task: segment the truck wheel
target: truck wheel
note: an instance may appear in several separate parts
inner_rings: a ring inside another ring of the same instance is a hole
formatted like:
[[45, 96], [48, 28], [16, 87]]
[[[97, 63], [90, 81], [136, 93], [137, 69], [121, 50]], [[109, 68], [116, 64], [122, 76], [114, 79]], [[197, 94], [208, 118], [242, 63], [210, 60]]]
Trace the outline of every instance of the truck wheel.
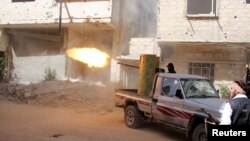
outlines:
[[137, 108], [138, 107], [132, 106], [128, 106], [125, 108], [125, 112], [124, 117], [126, 125], [131, 128], [139, 128], [141, 126], [142, 120], [141, 114], [139, 112]]
[[192, 141], [207, 141], [207, 135], [205, 131], [205, 125], [204, 124], [200, 124], [196, 126], [192, 134]]

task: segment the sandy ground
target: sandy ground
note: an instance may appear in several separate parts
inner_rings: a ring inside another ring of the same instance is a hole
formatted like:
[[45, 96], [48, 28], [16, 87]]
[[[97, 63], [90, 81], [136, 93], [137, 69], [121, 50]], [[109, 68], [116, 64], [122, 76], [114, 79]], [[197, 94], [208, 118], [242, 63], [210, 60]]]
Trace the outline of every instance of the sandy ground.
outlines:
[[[119, 141], [150, 141], [154, 140], [161, 141], [182, 141], [186, 140], [184, 134], [169, 128], [154, 124], [146, 124], [142, 129], [131, 129], [126, 127], [123, 118], [123, 109], [115, 107], [112, 101], [113, 90], [111, 86], [89, 85], [82, 83], [56, 82], [45, 82], [47, 83], [30, 86], [22, 86], [22, 89], [19, 88], [13, 91], [8, 95], [4, 94], [0, 97], [0, 141]], [[24, 91], [20, 94], [20, 90]]]

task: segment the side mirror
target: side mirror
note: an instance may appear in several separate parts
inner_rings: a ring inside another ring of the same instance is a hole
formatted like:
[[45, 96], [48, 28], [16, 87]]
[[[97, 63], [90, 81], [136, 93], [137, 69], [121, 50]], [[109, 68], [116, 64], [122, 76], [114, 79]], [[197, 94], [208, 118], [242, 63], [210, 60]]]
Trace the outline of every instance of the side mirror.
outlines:
[[181, 90], [179, 88], [178, 90], [177, 88], [175, 97], [177, 97], [181, 99], [183, 99], [183, 95]]
[[217, 94], [219, 94], [219, 90], [216, 90]]

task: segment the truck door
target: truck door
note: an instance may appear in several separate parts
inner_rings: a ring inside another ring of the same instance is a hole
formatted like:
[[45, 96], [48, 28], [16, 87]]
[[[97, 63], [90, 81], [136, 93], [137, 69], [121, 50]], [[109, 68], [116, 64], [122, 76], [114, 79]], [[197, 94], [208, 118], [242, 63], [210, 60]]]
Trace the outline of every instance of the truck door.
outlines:
[[157, 76], [157, 79], [155, 83], [155, 90], [153, 92], [152, 103], [151, 107], [152, 106], [151, 112], [154, 118], [157, 119], [158, 119], [157, 105], [159, 97], [161, 93], [161, 88], [162, 90], [161, 86], [162, 88], [163, 77], [159, 76], [158, 78]]
[[155, 105], [153, 114], [154, 118], [162, 122], [169, 124], [174, 124], [174, 125], [179, 127], [183, 127], [183, 118], [185, 118], [185, 114], [182, 109], [183, 109], [183, 98], [180, 98], [180, 96], [177, 97], [176, 94], [177, 92], [179, 96], [181, 87], [179, 82], [178, 80], [174, 78], [169, 78], [165, 77], [163, 78], [162, 79], [162, 84], [157, 86], [162, 86], [158, 89], [162, 90], [159, 93], [158, 99], [156, 103], [155, 101]]

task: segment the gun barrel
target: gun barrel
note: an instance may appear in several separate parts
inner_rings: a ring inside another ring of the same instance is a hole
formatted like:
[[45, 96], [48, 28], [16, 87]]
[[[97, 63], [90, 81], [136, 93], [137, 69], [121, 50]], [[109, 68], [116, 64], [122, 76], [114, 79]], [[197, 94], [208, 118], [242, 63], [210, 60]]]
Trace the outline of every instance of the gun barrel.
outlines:
[[217, 123], [219, 123], [219, 121], [215, 118], [208, 112], [203, 108], [201, 108], [201, 111], [205, 113], [208, 117], [208, 119], [209, 119], [214, 122]]

